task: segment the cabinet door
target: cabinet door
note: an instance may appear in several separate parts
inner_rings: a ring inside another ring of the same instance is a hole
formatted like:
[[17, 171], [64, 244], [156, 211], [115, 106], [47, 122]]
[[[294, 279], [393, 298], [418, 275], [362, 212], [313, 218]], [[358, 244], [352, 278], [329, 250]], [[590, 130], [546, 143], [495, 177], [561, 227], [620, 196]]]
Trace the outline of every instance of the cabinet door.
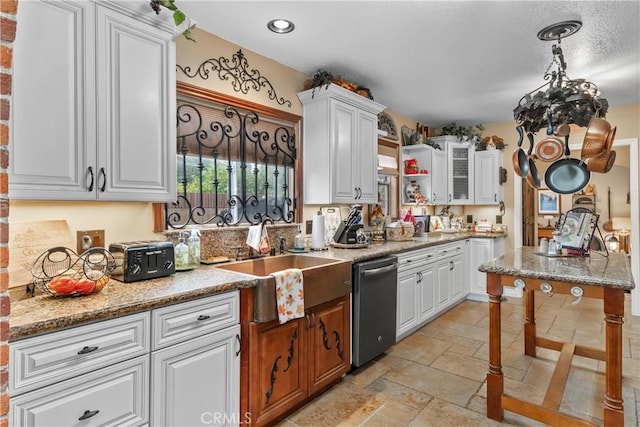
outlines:
[[344, 374], [349, 371], [351, 365], [350, 356], [350, 321], [349, 296], [345, 296], [339, 300], [330, 302], [313, 310], [309, 315], [310, 319], [311, 332], [309, 336], [309, 370], [310, 376], [309, 395], [313, 394], [340, 378]]
[[356, 203], [364, 203], [373, 204], [378, 202], [377, 181], [377, 116], [369, 113], [360, 111], [358, 114], [358, 131], [356, 149], [356, 154], [353, 160], [352, 169], [356, 175], [354, 181], [357, 190]]
[[471, 285], [470, 292], [475, 295], [486, 297], [486, 274], [477, 270], [478, 266], [492, 258], [493, 258], [493, 239], [478, 239], [471, 239], [470, 281]]
[[448, 168], [448, 190], [447, 203], [454, 204], [473, 204], [474, 200], [473, 167], [473, 145], [465, 142], [455, 142], [447, 144]]
[[433, 149], [432, 156], [431, 196], [429, 197], [429, 201], [434, 204], [447, 204], [447, 187], [448, 183], [447, 172], [448, 165], [447, 164], [447, 155], [446, 151]]
[[457, 255], [451, 259], [450, 281], [451, 287], [451, 302], [455, 302], [460, 300], [465, 297], [466, 277], [464, 262], [462, 255]]
[[97, 4], [97, 37], [96, 41], [97, 63], [97, 84], [98, 102], [97, 106], [99, 155], [97, 175], [98, 198], [107, 200], [158, 201], [174, 201], [176, 196], [175, 87], [175, 42], [172, 34], [137, 20], [126, 14], [112, 9], [107, 5]]
[[95, 199], [95, 193], [87, 191], [91, 180], [88, 167], [95, 173], [95, 147], [96, 131], [92, 119], [95, 115], [94, 53], [92, 35], [86, 31], [93, 21], [93, 4], [89, 2], [58, 2], [28, 1], [20, 4], [18, 15], [20, 25], [14, 45], [13, 68], [13, 98], [11, 108], [11, 145], [9, 151], [9, 195], [11, 199], [47, 199], [70, 200]]
[[435, 314], [436, 308], [435, 300], [436, 298], [436, 291], [435, 287], [436, 281], [435, 264], [432, 263], [425, 266], [418, 273], [418, 286], [420, 307], [419, 308], [419, 314], [421, 322], [426, 320], [430, 317]]
[[[346, 104], [335, 100], [330, 100], [333, 128], [334, 159], [333, 157], [334, 188], [333, 201], [336, 203], [353, 203], [357, 194], [356, 188], [357, 184], [354, 181], [353, 163], [356, 155], [357, 133], [357, 120], [358, 114], [355, 108]], [[330, 173], [330, 168], [327, 168], [327, 173]]]
[[499, 182], [499, 169], [501, 165], [500, 159], [503, 153], [499, 150], [487, 150], [474, 153], [475, 161], [475, 168], [474, 172], [475, 176], [475, 205], [494, 205], [502, 201], [502, 188]]
[[398, 273], [397, 294], [396, 325], [396, 338], [398, 339], [417, 325], [419, 321], [418, 306], [418, 289], [418, 270], [414, 269]]
[[249, 358], [249, 373], [251, 380], [249, 387], [249, 411], [252, 423], [258, 425], [265, 425], [304, 400], [307, 394], [309, 372], [306, 361], [308, 356], [304, 346], [307, 319], [299, 319], [290, 321], [282, 325], [275, 321], [267, 323], [254, 323], [250, 325], [250, 340], [252, 348]]
[[239, 370], [240, 366], [239, 347], [240, 325], [232, 327], [178, 344], [152, 353], [152, 426], [163, 426], [234, 425], [242, 424], [239, 412]]
[[451, 284], [452, 276], [451, 271], [453, 268], [451, 258], [446, 258], [437, 262], [436, 267], [436, 302], [437, 310], [439, 311], [449, 305], [451, 298]]

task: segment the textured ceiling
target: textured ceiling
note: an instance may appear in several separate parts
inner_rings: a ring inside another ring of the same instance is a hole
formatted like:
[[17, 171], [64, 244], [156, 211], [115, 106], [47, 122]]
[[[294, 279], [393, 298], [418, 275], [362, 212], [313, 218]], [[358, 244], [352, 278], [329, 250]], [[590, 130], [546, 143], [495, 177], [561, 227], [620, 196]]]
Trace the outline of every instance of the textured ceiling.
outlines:
[[[512, 121], [512, 111], [521, 96], [543, 84], [543, 75], [552, 60], [551, 47], [554, 42], [539, 41], [536, 36], [540, 29], [560, 21], [579, 18], [583, 23], [582, 30], [562, 41], [569, 78], [586, 78], [595, 83], [612, 107], [640, 103], [640, 1], [557, 2], [539, 1], [439, 1], [213, 1], [179, 0], [178, 4], [201, 28], [220, 37], [310, 75], [321, 68], [369, 88], [376, 100], [394, 111], [437, 128], [451, 121], [466, 125]], [[266, 28], [266, 23], [273, 18], [287, 18], [296, 24], [295, 32], [285, 35], [272, 34]]]

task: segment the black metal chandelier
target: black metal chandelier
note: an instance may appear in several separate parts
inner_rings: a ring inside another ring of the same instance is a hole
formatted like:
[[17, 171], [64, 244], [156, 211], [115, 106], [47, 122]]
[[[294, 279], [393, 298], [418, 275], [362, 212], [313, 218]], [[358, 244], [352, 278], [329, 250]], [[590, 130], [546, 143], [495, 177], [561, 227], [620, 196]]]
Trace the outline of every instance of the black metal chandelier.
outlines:
[[582, 27], [582, 22], [575, 20], [556, 23], [542, 29], [537, 35], [538, 39], [545, 41], [558, 41], [552, 47], [553, 58], [544, 75], [545, 83], [522, 97], [513, 111], [516, 122], [523, 127], [527, 133], [535, 133], [545, 127], [548, 134], [552, 134], [555, 127], [566, 124], [575, 124], [582, 127], [587, 127], [592, 117], [605, 117], [609, 106], [606, 99], [600, 97], [600, 92], [595, 84], [584, 79], [570, 79], [566, 71], [566, 64], [561, 46], [561, 40], [577, 32]]

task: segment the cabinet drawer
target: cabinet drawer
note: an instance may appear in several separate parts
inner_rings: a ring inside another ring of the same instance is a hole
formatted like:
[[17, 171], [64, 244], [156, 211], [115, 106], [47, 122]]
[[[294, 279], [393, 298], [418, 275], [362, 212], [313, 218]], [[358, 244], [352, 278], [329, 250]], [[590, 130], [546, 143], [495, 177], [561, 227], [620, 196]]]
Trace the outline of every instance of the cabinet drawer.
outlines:
[[152, 330], [153, 338], [152, 349], [156, 350], [224, 328], [239, 323], [239, 291], [233, 291], [158, 309], [152, 311]]
[[434, 261], [436, 257], [436, 253], [435, 249], [426, 249], [416, 250], [398, 254], [397, 256], [398, 264], [398, 271], [401, 272], [431, 261]]
[[145, 355], [28, 393], [16, 397], [12, 396], [10, 402], [9, 425], [26, 427], [35, 426], [112, 426], [116, 425], [139, 426], [148, 423], [149, 405], [148, 397], [149, 389], [149, 356]]
[[149, 352], [150, 321], [148, 312], [145, 312], [47, 334], [10, 343], [10, 376], [9, 387], [11, 396], [51, 384], [141, 355]]
[[464, 249], [464, 241], [461, 241], [450, 244], [445, 245], [437, 248], [437, 258], [439, 259], [448, 257], [460, 254], [462, 254]]

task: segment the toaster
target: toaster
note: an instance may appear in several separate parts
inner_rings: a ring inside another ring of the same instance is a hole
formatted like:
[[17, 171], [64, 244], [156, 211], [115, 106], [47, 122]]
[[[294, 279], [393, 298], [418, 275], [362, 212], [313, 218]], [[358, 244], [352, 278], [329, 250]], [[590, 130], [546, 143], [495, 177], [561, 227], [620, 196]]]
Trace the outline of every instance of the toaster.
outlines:
[[115, 260], [115, 268], [110, 277], [122, 282], [131, 282], [168, 276], [175, 273], [174, 252], [174, 244], [169, 241], [136, 241], [132, 242], [114, 243], [109, 245], [109, 250], [112, 254]]

